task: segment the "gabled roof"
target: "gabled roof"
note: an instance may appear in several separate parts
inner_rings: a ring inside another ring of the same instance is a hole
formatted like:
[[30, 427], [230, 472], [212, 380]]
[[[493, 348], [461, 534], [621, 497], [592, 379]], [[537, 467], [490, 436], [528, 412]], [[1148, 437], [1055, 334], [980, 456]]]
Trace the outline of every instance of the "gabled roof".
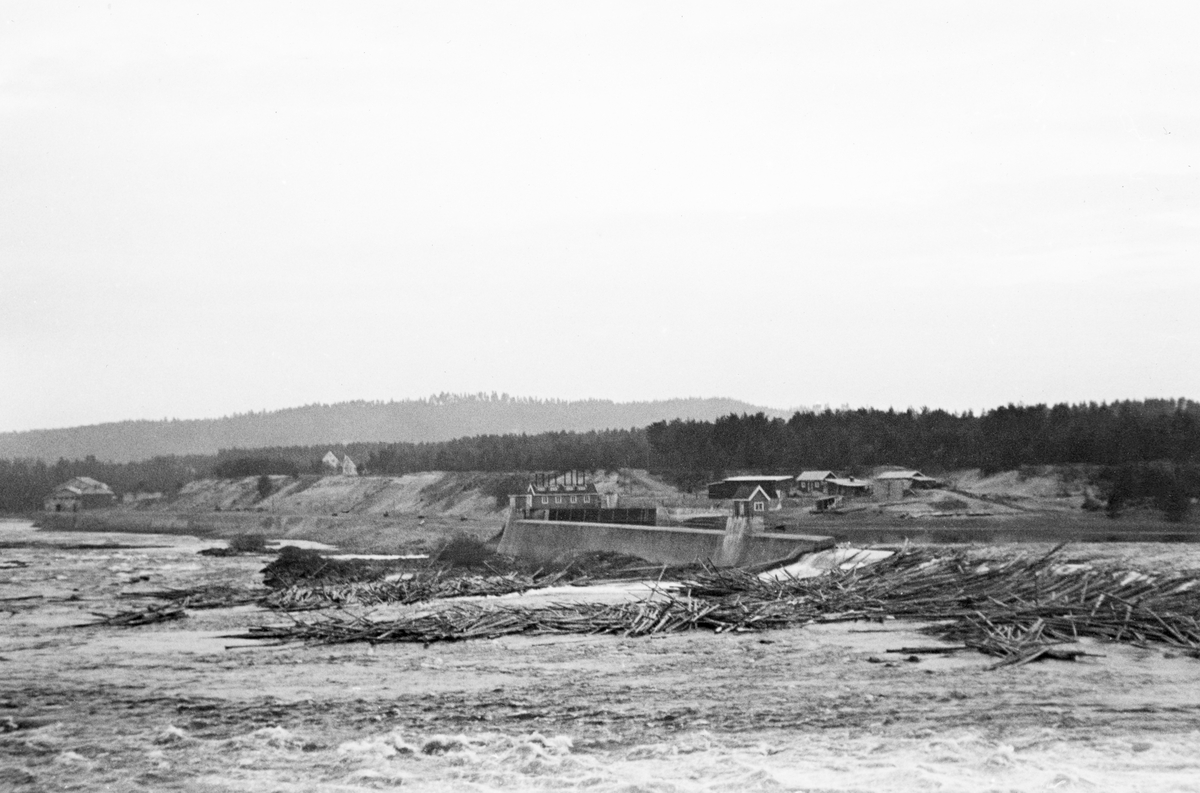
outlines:
[[746, 501], [755, 499], [755, 493], [762, 493], [763, 497], [769, 500], [778, 498], [777, 492], [775, 491], [774, 487], [769, 485], [765, 487], [761, 484], [752, 486], [748, 485], [742, 485], [735, 493], [732, 498], [736, 500]]
[[920, 472], [913, 470], [900, 470], [898, 471], [887, 471], [879, 474], [876, 478], [882, 480], [909, 479], [929, 479]]
[[836, 474], [832, 471], [826, 470], [819, 470], [817, 471], [803, 471], [796, 477], [797, 481], [821, 481], [836, 478]]
[[78, 495], [82, 495], [86, 494], [93, 495], [102, 494], [113, 495], [113, 491], [106, 484], [90, 477], [82, 476], [80, 477], [75, 477], [55, 488], [55, 492], [69, 492]]

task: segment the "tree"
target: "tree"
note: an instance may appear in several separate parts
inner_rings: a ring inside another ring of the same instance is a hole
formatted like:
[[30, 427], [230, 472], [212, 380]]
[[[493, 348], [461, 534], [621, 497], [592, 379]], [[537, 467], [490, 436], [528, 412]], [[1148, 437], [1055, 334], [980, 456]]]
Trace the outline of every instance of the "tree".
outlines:
[[1173, 522], [1183, 522], [1186, 518], [1190, 508], [1190, 497], [1182, 483], [1176, 481], [1171, 484], [1169, 489], [1159, 500], [1160, 506], [1163, 510], [1167, 520]]
[[273, 484], [269, 476], [263, 473], [259, 478], [257, 482], [257, 490], [260, 500], [265, 498], [270, 495], [273, 489]]

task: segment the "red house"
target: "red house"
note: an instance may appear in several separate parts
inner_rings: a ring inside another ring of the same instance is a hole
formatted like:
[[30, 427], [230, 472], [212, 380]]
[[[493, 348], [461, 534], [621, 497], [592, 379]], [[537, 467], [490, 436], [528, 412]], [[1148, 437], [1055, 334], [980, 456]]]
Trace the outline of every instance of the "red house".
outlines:
[[733, 497], [733, 513], [735, 517], [747, 517], [764, 516], [766, 512], [779, 509], [782, 505], [780, 500], [776, 497], [772, 497], [762, 485], [740, 487]]

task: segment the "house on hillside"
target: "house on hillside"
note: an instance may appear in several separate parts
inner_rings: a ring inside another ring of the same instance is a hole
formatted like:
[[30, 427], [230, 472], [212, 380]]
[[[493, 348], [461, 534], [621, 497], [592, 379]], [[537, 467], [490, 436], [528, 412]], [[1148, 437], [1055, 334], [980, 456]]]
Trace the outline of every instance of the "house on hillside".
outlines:
[[755, 484], [753, 485], [743, 485], [733, 494], [733, 516], [738, 517], [763, 517], [766, 512], [781, 509], [782, 503], [777, 490], [769, 485]]
[[782, 475], [748, 475], [728, 477], [718, 482], [709, 483], [707, 487], [708, 499], [728, 499], [735, 498], [735, 494], [743, 487], [750, 487], [761, 486], [770, 493], [772, 498], [778, 498], [790, 491], [795, 480], [794, 476]]
[[348, 455], [344, 455], [343, 459], [341, 462], [341, 474], [344, 476], [358, 476], [357, 466]]
[[109, 506], [116, 502], [116, 495], [106, 484], [89, 477], [76, 477], [56, 487], [44, 501], [44, 510], [54, 512], [71, 512]]
[[939, 481], [916, 470], [895, 470], [882, 472], [876, 476], [873, 485], [873, 494], [876, 499], [882, 501], [898, 500], [907, 492], [913, 489], [928, 489], [938, 487]]
[[800, 493], [822, 493], [826, 492], [827, 482], [838, 478], [836, 474], [832, 471], [826, 470], [818, 470], [814, 471], [803, 471], [796, 477], [797, 487]]
[[338, 472], [341, 466], [341, 464], [336, 454], [328, 450], [322, 459], [322, 464], [329, 472], [334, 473]]

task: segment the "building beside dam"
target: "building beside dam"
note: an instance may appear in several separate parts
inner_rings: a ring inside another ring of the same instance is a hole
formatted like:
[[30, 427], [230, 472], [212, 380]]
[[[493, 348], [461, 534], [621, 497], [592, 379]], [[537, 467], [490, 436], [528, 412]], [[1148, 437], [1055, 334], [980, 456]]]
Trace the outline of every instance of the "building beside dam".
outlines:
[[732, 497], [734, 517], [763, 517], [766, 512], [779, 510], [782, 505], [782, 500], [774, 489], [770, 492], [761, 484], [743, 485], [736, 491]]
[[656, 525], [658, 519], [656, 507], [617, 508], [615, 493], [606, 498], [586, 477], [573, 473], [562, 478], [540, 475], [531, 482], [524, 493], [509, 495], [509, 505], [512, 513], [526, 519], [631, 525]]
[[528, 485], [525, 493], [517, 497], [522, 503], [512, 504], [527, 510], [574, 509], [589, 509], [603, 507], [603, 500], [595, 485], [574, 473], [562, 478], [540, 475]]
[[510, 510], [499, 546], [500, 553], [541, 561], [566, 558], [576, 554], [595, 552], [637, 557], [657, 565], [712, 564], [718, 566], [752, 566], [792, 560], [802, 554], [834, 546], [832, 537], [765, 530], [766, 513], [780, 508], [782, 499], [776, 484], [791, 477], [767, 477], [768, 481], [744, 481], [762, 477], [742, 477], [728, 497], [733, 503], [732, 514], [710, 509], [703, 510], [706, 527], [659, 522], [663, 512], [657, 507], [599, 507], [600, 495], [591, 484], [576, 478], [551, 482], [538, 479], [524, 493], [509, 495]]

